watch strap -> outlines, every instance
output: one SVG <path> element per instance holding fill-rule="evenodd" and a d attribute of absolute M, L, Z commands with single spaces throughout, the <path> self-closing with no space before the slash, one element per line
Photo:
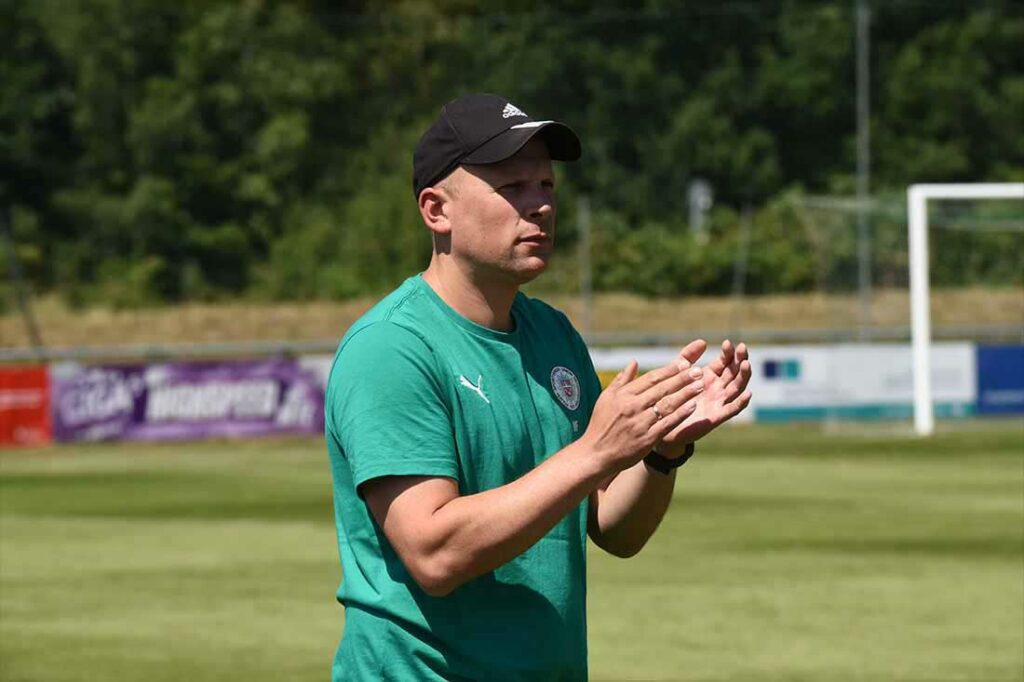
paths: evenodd
<path fill-rule="evenodd" d="M 648 467 L 662 474 L 667 475 L 673 470 L 685 464 L 695 452 L 695 446 L 692 442 L 687 444 L 683 454 L 679 457 L 670 459 L 663 456 L 652 450 L 643 460 Z"/>

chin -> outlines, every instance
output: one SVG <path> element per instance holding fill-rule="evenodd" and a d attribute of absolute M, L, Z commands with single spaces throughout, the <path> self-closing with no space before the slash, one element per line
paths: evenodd
<path fill-rule="evenodd" d="M 548 263 L 546 259 L 532 258 L 529 263 L 525 263 L 514 271 L 514 275 L 519 284 L 525 284 L 535 279 L 548 269 Z"/>

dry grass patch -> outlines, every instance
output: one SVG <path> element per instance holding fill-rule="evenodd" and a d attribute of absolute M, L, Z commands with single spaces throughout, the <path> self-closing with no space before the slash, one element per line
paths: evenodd
<path fill-rule="evenodd" d="M 55 299 L 40 300 L 34 310 L 45 343 L 51 347 L 97 346 L 128 344 L 180 344 L 247 341 L 320 341 L 340 338 L 349 325 L 372 305 L 376 299 L 364 298 L 341 302 L 191 304 L 152 309 L 129 310 L 95 309 L 72 311 Z M 775 330 L 855 327 L 859 314 L 859 299 L 854 295 L 797 294 L 750 297 L 738 304 L 727 297 L 686 297 L 667 299 L 649 299 L 635 295 L 614 293 L 595 296 L 593 332 L 618 332 L 685 333 L 689 330 Z M 974 288 L 936 291 L 932 297 L 933 325 L 1024 324 L 1024 292 L 1017 288 L 995 289 Z M 909 325 L 909 302 L 906 290 L 881 290 L 873 298 L 873 323 L 878 326 Z M 29 347 L 29 341 L 22 320 L 15 313 L 0 316 L 0 347 Z M 580 302 L 576 296 L 554 295 L 540 296 L 563 310 L 579 325 L 582 318 Z"/>
<path fill-rule="evenodd" d="M 856 295 L 828 295 L 820 293 L 750 296 L 737 303 L 728 297 L 687 297 L 668 299 L 650 299 L 628 294 L 607 294 L 596 297 L 593 324 L 596 332 L 629 331 L 669 332 L 688 329 L 729 329 L 762 330 L 841 328 L 856 326 L 860 313 L 860 301 Z M 994 289 L 972 288 L 934 291 L 932 297 L 932 321 L 935 326 L 956 325 L 1024 324 L 1024 292 L 1018 289 Z M 910 324 L 909 296 L 906 290 L 877 290 L 872 299 L 872 323 L 876 326 L 901 326 Z M 554 296 L 548 299 L 578 322 L 581 317 L 580 303 L 576 297 Z"/>

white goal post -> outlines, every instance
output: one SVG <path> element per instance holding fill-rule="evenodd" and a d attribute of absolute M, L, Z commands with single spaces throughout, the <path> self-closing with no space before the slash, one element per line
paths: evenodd
<path fill-rule="evenodd" d="M 931 384 L 931 371 L 930 352 L 931 336 L 929 296 L 928 219 L 928 200 L 1009 199 L 1024 199 L 1024 183 L 979 183 L 975 184 L 917 184 L 909 186 L 907 191 L 912 350 L 913 360 L 914 408 L 914 428 L 918 435 L 926 436 L 934 432 L 934 417 Z"/>

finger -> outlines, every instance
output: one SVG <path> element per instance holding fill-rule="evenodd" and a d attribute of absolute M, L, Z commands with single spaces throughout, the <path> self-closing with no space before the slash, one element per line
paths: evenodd
<path fill-rule="evenodd" d="M 743 410 L 748 405 L 752 395 L 750 391 L 744 391 L 731 400 L 719 406 L 720 416 L 716 419 L 716 423 L 721 423 L 730 419 Z"/>
<path fill-rule="evenodd" d="M 735 375 L 723 386 L 721 396 L 721 403 L 724 404 L 730 403 L 745 390 L 750 380 L 751 374 L 751 367 L 749 361 L 743 361 L 738 367 Z"/>
<path fill-rule="evenodd" d="M 732 381 L 734 377 L 740 374 L 743 361 L 748 361 L 748 349 L 744 343 L 740 343 L 736 348 L 733 360 L 722 374 L 723 381 Z"/>
<path fill-rule="evenodd" d="M 740 368 L 743 362 L 749 360 L 749 355 L 747 346 L 743 343 L 741 343 L 737 346 L 732 365 L 732 369 L 730 379 L 740 373 Z"/>
<path fill-rule="evenodd" d="M 697 407 L 697 399 L 690 401 L 682 406 L 676 413 L 684 417 L 665 433 L 661 437 L 662 440 L 673 441 L 677 440 L 687 431 L 692 432 L 687 436 L 693 436 L 693 429 L 698 420 L 691 419 Z M 694 439 L 699 438 L 701 434 L 691 438 Z"/>
<path fill-rule="evenodd" d="M 741 390 L 744 390 L 748 385 L 752 375 L 752 364 L 747 360 L 745 360 L 740 363 L 740 384 Z"/>
<path fill-rule="evenodd" d="M 686 371 L 679 371 L 674 375 L 656 384 L 652 385 L 637 395 L 644 406 L 652 405 L 657 401 L 665 396 L 672 394 L 692 383 L 703 383 L 698 381 L 703 375 L 703 370 L 698 367 L 692 367 Z"/>
<path fill-rule="evenodd" d="M 724 412 L 724 417 L 721 421 L 725 421 L 735 416 L 749 405 L 752 395 L 751 391 L 744 391 L 740 396 L 733 401 L 723 406 Z"/>
<path fill-rule="evenodd" d="M 670 415 L 674 413 L 698 396 L 704 391 L 704 383 L 701 381 L 694 381 L 671 394 L 667 395 L 657 401 L 655 405 L 662 414 L 666 416 Z"/>
<path fill-rule="evenodd" d="M 678 357 L 686 361 L 690 364 L 696 363 L 699 358 L 703 355 L 707 347 L 707 343 L 702 339 L 697 339 L 684 346 L 678 355 Z"/>
<path fill-rule="evenodd" d="M 740 370 L 740 363 L 734 360 L 733 362 L 726 366 L 724 370 L 720 374 L 720 380 L 723 386 L 729 384 L 738 374 Z"/>
<path fill-rule="evenodd" d="M 733 362 L 734 354 L 734 349 L 730 340 L 726 339 L 722 344 L 721 349 L 721 353 L 707 366 L 711 371 L 720 376 L 725 369 Z"/>
<path fill-rule="evenodd" d="M 648 372 L 632 381 L 627 389 L 628 392 L 638 395 L 664 381 L 680 373 L 680 371 L 686 368 L 681 365 L 685 361 L 676 360 L 663 367 Z"/>
<path fill-rule="evenodd" d="M 614 388 L 618 389 L 635 379 L 638 369 L 638 364 L 636 360 L 630 360 L 626 367 L 618 373 L 608 386 L 609 389 Z"/>
<path fill-rule="evenodd" d="M 673 433 L 683 428 L 686 419 L 692 415 L 696 409 L 698 402 L 694 399 L 690 399 L 679 406 L 670 414 L 657 421 L 651 426 L 651 430 L 656 437 L 660 440 L 666 439 Z"/>
<path fill-rule="evenodd" d="M 737 396 L 744 391 L 749 383 L 752 373 L 749 361 L 744 361 L 738 364 L 736 372 L 725 385 L 723 394 L 725 403 L 731 402 Z"/>
<path fill-rule="evenodd" d="M 739 377 L 736 378 L 738 379 L 731 382 L 723 388 L 720 394 L 720 403 L 724 405 L 731 403 L 742 393 L 744 388 L 740 384 Z"/>

